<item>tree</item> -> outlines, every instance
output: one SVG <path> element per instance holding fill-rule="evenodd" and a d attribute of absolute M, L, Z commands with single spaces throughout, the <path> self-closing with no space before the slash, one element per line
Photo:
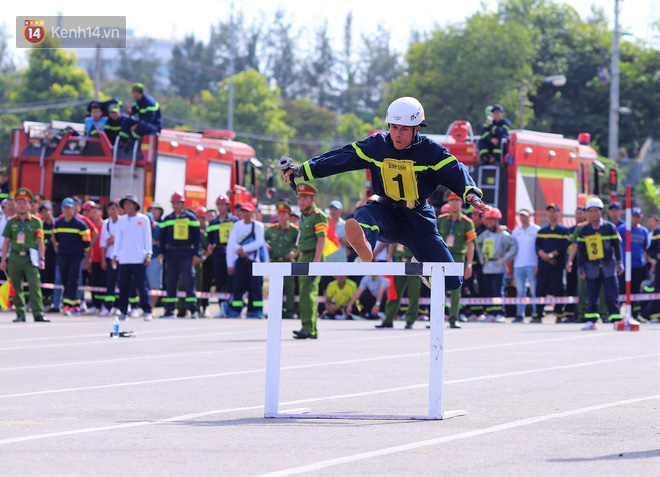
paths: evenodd
<path fill-rule="evenodd" d="M 54 40 L 47 38 L 42 44 L 43 48 L 34 48 L 27 52 L 29 66 L 19 69 L 19 81 L 12 89 L 9 95 L 10 99 L 9 104 L 14 105 L 38 102 L 42 104 L 55 102 L 59 100 L 90 100 L 93 96 L 93 84 L 86 72 L 76 65 L 77 61 L 75 53 L 59 48 Z M 44 110 L 37 110 L 19 114 L 20 119 L 46 122 L 52 119 L 81 122 L 87 114 L 85 108 L 77 104 L 63 108 Z"/>
<path fill-rule="evenodd" d="M 335 110 L 337 105 L 336 101 L 338 96 L 336 68 L 336 55 L 332 48 L 328 32 L 327 20 L 323 25 L 316 30 L 316 42 L 314 50 L 310 53 L 310 58 L 303 69 L 302 73 L 304 85 L 303 95 L 312 99 L 317 105 L 329 108 Z"/>
<path fill-rule="evenodd" d="M 399 76 L 402 71 L 399 54 L 390 49 L 390 33 L 380 25 L 373 35 L 362 35 L 363 49 L 361 56 L 364 67 L 360 72 L 359 87 L 360 95 L 359 102 L 360 106 L 358 110 L 361 116 L 371 117 L 379 113 L 378 109 L 381 104 L 386 84 Z"/>
<path fill-rule="evenodd" d="M 298 59 L 295 54 L 298 34 L 292 34 L 292 25 L 283 9 L 279 8 L 274 15 L 274 19 L 271 24 L 264 47 L 265 71 L 272 85 L 279 86 L 283 99 L 293 99 L 297 95 L 300 85 L 298 67 Z"/>
<path fill-rule="evenodd" d="M 495 13 L 476 13 L 463 24 L 451 26 L 434 31 L 428 39 L 410 46 L 407 55 L 408 67 L 403 75 L 389 83 L 385 98 L 388 102 L 400 96 L 413 96 L 419 99 L 425 107 L 427 119 L 432 131 L 442 131 L 454 119 L 467 119 L 477 124 L 482 123 L 484 106 L 498 102 L 510 111 L 515 111 L 523 84 L 530 84 L 529 91 L 533 90 L 533 73 L 530 65 L 535 57 L 536 50 L 527 27 L 514 22 L 504 21 Z"/>
<path fill-rule="evenodd" d="M 354 114 L 344 114 L 339 119 L 337 130 L 337 136 L 341 142 L 349 142 L 363 139 L 372 131 L 382 130 L 385 126 L 384 122 L 381 118 L 375 117 L 372 122 L 366 122 L 356 115 Z"/>
<path fill-rule="evenodd" d="M 170 61 L 170 83 L 174 93 L 190 101 L 200 94 L 203 89 L 208 89 L 212 82 L 218 82 L 225 76 L 226 72 L 214 66 L 213 61 L 213 48 L 195 39 L 194 35 L 189 35 L 184 38 L 183 42 L 174 46 L 172 50 L 172 57 Z"/>
<path fill-rule="evenodd" d="M 327 147 L 322 145 L 324 140 L 329 145 L 328 140 L 334 136 L 337 126 L 337 116 L 333 111 L 316 105 L 309 99 L 304 99 L 300 100 L 291 100 L 287 101 L 283 104 L 283 108 L 286 112 L 286 120 L 287 124 L 295 129 L 296 140 L 301 140 L 296 145 L 292 144 L 290 152 L 291 157 L 304 160 L 319 154 Z"/>
<path fill-rule="evenodd" d="M 139 82 L 145 85 L 145 87 L 150 93 L 157 92 L 162 82 L 158 75 L 158 70 L 160 66 L 160 62 L 153 54 L 151 48 L 153 40 L 146 38 L 134 44 L 128 45 L 126 49 L 120 50 L 120 58 L 119 65 L 115 73 L 118 78 L 129 81 L 131 83 Z"/>
<path fill-rule="evenodd" d="M 282 108 L 282 100 L 278 88 L 270 89 L 266 77 L 253 70 L 248 70 L 234 76 L 234 123 L 238 139 L 252 145 L 256 150 L 258 157 L 265 158 L 280 157 L 288 153 L 287 139 L 294 135 L 294 129 L 285 122 L 286 113 Z M 193 114 L 209 125 L 222 128 L 227 124 L 229 78 L 221 81 L 218 93 L 214 94 L 208 90 L 202 91 L 199 103 L 195 104 L 192 109 Z"/>
<path fill-rule="evenodd" d="M 261 71 L 258 51 L 263 29 L 261 25 L 254 23 L 249 26 L 245 25 L 243 14 L 239 11 L 233 19 L 233 35 L 230 35 L 231 26 L 229 22 L 219 24 L 211 28 L 211 37 L 210 46 L 213 50 L 213 61 L 218 70 L 223 72 L 222 79 L 227 78 L 230 73 L 231 38 L 234 42 L 234 74 L 252 69 L 256 71 Z"/>

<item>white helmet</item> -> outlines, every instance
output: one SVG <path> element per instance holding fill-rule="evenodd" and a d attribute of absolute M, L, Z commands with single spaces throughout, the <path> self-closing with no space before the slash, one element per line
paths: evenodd
<path fill-rule="evenodd" d="M 604 209 L 604 205 L 601 199 L 596 197 L 588 200 L 585 207 L 587 210 L 592 207 L 597 207 L 595 208 Z"/>
<path fill-rule="evenodd" d="M 425 116 L 423 107 L 417 99 L 410 97 L 402 97 L 392 102 L 388 108 L 386 116 L 386 122 L 389 124 L 394 124 L 406 126 L 427 126 L 422 122 L 425 120 Z"/>

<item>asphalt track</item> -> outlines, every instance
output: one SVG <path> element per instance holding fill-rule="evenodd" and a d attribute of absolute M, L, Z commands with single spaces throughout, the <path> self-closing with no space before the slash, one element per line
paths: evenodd
<path fill-rule="evenodd" d="M 0 313 L 0 475 L 230 475 L 245 476 L 268 475 L 459 475 L 660 476 L 660 325 L 645 324 L 639 333 L 615 332 L 603 324 L 598 331 L 584 332 L 575 324 L 529 324 L 466 323 L 463 329 L 445 331 L 445 410 L 466 409 L 467 416 L 439 421 L 383 421 L 284 419 L 263 419 L 266 339 L 266 320 L 154 320 L 150 324 L 134 318 L 125 326 L 138 332 L 137 338 L 109 339 L 111 320 L 94 317 L 67 318 L 56 316 L 53 323 L 11 323 L 12 313 Z M 429 334 L 422 322 L 409 332 L 397 321 L 394 330 L 375 330 L 372 322 L 319 321 L 320 340 L 293 341 L 290 336 L 300 322 L 283 321 L 281 412 L 308 409 L 315 413 L 427 414 Z"/>

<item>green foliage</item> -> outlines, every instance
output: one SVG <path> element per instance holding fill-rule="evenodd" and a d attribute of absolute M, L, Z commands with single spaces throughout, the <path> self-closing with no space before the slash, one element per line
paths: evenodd
<path fill-rule="evenodd" d="M 455 119 L 467 119 L 476 124 L 482 124 L 484 106 L 496 102 L 502 104 L 509 111 L 515 112 L 519 103 L 521 88 L 534 92 L 531 64 L 536 52 L 529 29 L 517 22 L 504 20 L 494 13 L 478 13 L 467 19 L 466 25 L 456 25 L 434 31 L 429 39 L 411 44 L 407 56 L 408 67 L 406 73 L 390 83 L 385 98 L 388 102 L 400 96 L 414 96 L 422 102 L 427 112 L 427 121 L 433 132 L 443 131 Z M 515 125 L 516 116 L 509 114 Z"/>
<path fill-rule="evenodd" d="M 19 70 L 19 81 L 12 89 L 9 95 L 9 104 L 14 105 L 35 102 L 53 102 L 59 99 L 75 99 L 84 98 L 91 99 L 93 95 L 93 83 L 85 72 L 76 65 L 77 61 L 75 53 L 63 49 L 55 48 L 58 44 L 50 39 L 46 39 L 42 45 L 49 46 L 47 42 L 52 42 L 51 49 L 41 48 L 28 51 L 28 66 Z M 85 109 L 79 106 L 69 106 L 69 107 L 44 111 L 36 111 L 18 114 L 21 120 L 46 121 L 53 119 L 75 121 L 83 121 L 86 114 Z"/>
<path fill-rule="evenodd" d="M 317 155 L 323 152 L 324 146 L 317 141 L 328 141 L 334 134 L 337 128 L 337 117 L 334 112 L 326 108 L 315 105 L 310 99 L 302 99 L 300 100 L 291 100 L 287 101 L 283 104 L 283 108 L 286 112 L 286 123 L 295 129 L 296 140 L 305 139 L 313 140 L 308 142 L 300 141 L 291 144 L 290 149 L 290 156 L 295 159 L 299 159 L 303 160 Z"/>
<path fill-rule="evenodd" d="M 280 157 L 288 154 L 288 138 L 294 135 L 294 129 L 285 122 L 286 113 L 282 108 L 282 100 L 277 88 L 273 89 L 269 88 L 266 77 L 253 70 L 248 70 L 234 76 L 234 93 L 235 97 L 234 112 L 234 121 L 235 129 L 240 132 L 237 136 L 237 140 L 246 142 L 255 148 L 258 157 L 267 158 Z M 228 106 L 228 96 L 229 79 L 220 82 L 218 93 L 214 94 L 208 90 L 202 91 L 200 101 L 192 107 L 193 114 L 204 121 L 220 128 L 227 124 Z M 249 133 L 244 135 L 240 133 Z"/>
<path fill-rule="evenodd" d="M 192 34 L 184 38 L 183 42 L 174 46 L 170 63 L 170 82 L 173 93 L 191 102 L 204 89 L 208 89 L 211 82 L 222 79 L 220 72 L 213 64 L 213 50 L 210 45 L 206 45 L 201 41 L 197 41 Z"/>
<path fill-rule="evenodd" d="M 146 90 L 152 93 L 157 93 L 159 89 L 159 78 L 157 71 L 160 66 L 160 62 L 152 51 L 152 46 L 153 40 L 146 38 L 137 43 L 129 46 L 125 49 L 120 49 L 120 60 L 119 65 L 115 74 L 120 78 L 131 83 L 139 82 L 145 85 Z"/>

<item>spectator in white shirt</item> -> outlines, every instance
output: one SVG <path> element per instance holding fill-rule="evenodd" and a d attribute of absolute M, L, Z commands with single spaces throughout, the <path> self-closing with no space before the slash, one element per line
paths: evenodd
<path fill-rule="evenodd" d="M 138 212 L 140 207 L 136 197 L 128 193 L 120 202 L 120 206 L 126 213 L 117 222 L 113 253 L 112 268 L 119 270 L 119 298 L 120 320 L 126 320 L 128 309 L 130 291 L 134 288 L 138 290 L 140 308 L 144 311 L 144 321 L 152 321 L 152 309 L 149 297 L 149 292 L 146 280 L 146 266 L 151 262 L 152 246 L 152 241 L 150 221 L 147 216 Z"/>
<path fill-rule="evenodd" d="M 231 318 L 240 318 L 240 314 L 244 306 L 243 295 L 247 292 L 248 298 L 246 318 L 263 318 L 263 277 L 252 275 L 252 263 L 257 262 L 268 262 L 268 256 L 263 223 L 253 220 L 254 206 L 250 201 L 242 204 L 238 215 L 241 220 L 235 222 L 228 239 L 226 255 L 228 274 L 233 276 L 233 288 L 229 306 L 221 310 L 223 314 Z"/>
<path fill-rule="evenodd" d="M 528 285 L 531 292 L 531 296 L 535 298 L 536 282 L 536 273 L 538 265 L 538 257 L 536 251 L 536 239 L 540 227 L 530 221 L 531 215 L 527 209 L 520 209 L 519 216 L 521 225 L 514 230 L 512 234 L 518 245 L 518 250 L 514 262 L 514 276 L 517 292 L 517 297 L 522 298 L 527 296 L 526 286 Z M 513 322 L 519 323 L 524 321 L 525 310 L 526 304 L 516 304 L 517 309 L 516 316 Z"/>

